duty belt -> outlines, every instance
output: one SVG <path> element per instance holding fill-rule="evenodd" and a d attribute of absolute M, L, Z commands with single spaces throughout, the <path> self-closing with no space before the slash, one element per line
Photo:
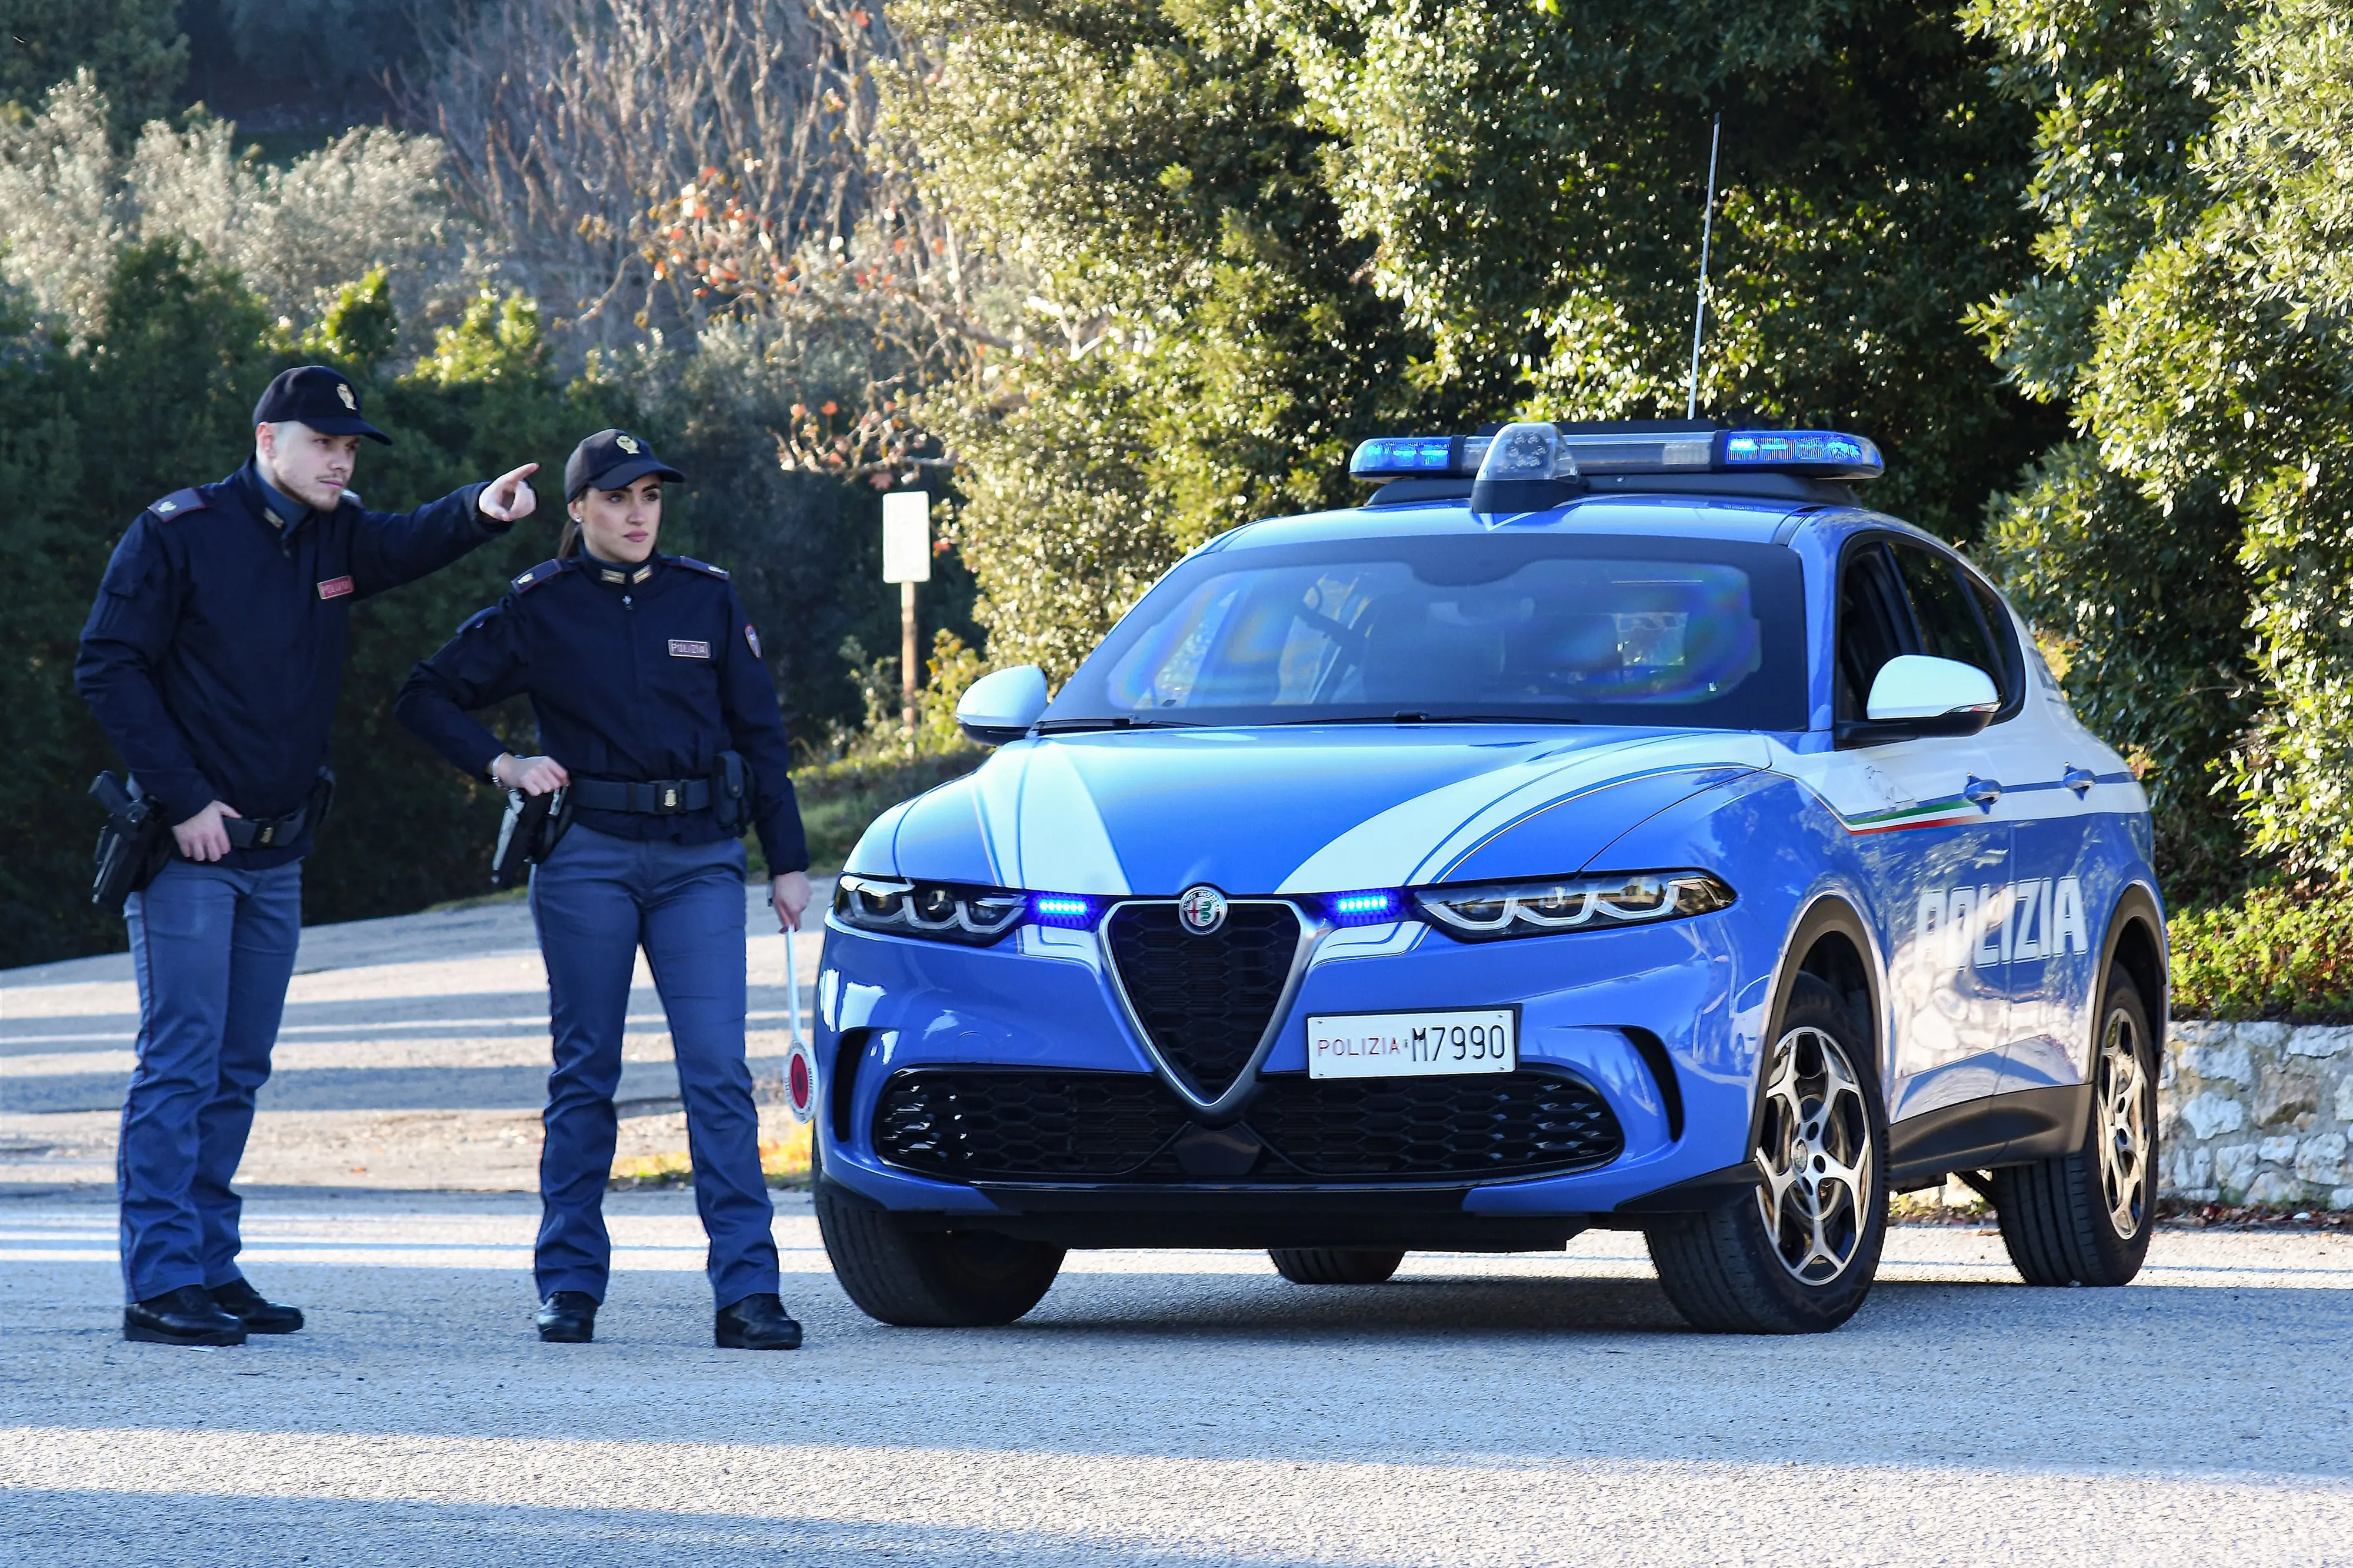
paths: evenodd
<path fill-rule="evenodd" d="M 711 806 L 711 784 L 707 778 L 658 780 L 639 782 L 583 778 L 575 781 L 571 787 L 574 805 L 579 809 L 665 816 L 702 812 Z"/>
<path fill-rule="evenodd" d="M 280 816 L 266 818 L 223 817 L 221 824 L 232 847 L 240 850 L 269 847 L 291 842 L 300 835 L 309 816 L 308 805 Z"/>

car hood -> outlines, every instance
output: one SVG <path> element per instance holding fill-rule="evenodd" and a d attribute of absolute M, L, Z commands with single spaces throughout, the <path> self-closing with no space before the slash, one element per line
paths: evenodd
<path fill-rule="evenodd" d="M 1001 749 L 976 772 L 896 808 L 875 823 L 849 859 L 851 871 L 1099 895 L 1168 895 L 1205 881 L 1231 893 L 1315 892 L 1478 879 L 1560 875 L 1580 869 L 1633 825 L 1694 794 L 1767 764 L 1763 738 L 1734 731 L 1503 725 L 1379 727 L 1334 726 L 1090 733 L 1025 740 Z"/>

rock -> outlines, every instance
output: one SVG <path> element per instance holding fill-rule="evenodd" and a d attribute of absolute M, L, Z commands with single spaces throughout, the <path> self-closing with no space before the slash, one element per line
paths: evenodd
<path fill-rule="evenodd" d="M 2188 1046 L 2181 1052 L 2181 1065 L 2185 1070 L 2202 1079 L 2232 1080 L 2251 1088 L 2256 1083 L 2256 1073 L 2248 1047 L 2242 1041 L 2226 1039 L 2226 1043 Z"/>
<path fill-rule="evenodd" d="M 2335 1101 L 2336 1117 L 2341 1121 L 2353 1124 L 2353 1073 L 2349 1073 L 2339 1084 Z"/>
<path fill-rule="evenodd" d="M 2253 1103 L 2254 1121 L 2260 1126 L 2288 1119 L 2303 1112 L 2316 1110 L 2320 1102 L 2319 1081 L 2314 1074 L 2265 1065 L 2262 1068 Z"/>
<path fill-rule="evenodd" d="M 2235 1025 L 2233 1033 L 2238 1042 L 2247 1048 L 2257 1053 L 2274 1057 L 2284 1054 L 2292 1037 L 2298 1032 L 2297 1027 L 2272 1021 Z"/>
<path fill-rule="evenodd" d="M 2302 1183 L 2287 1173 L 2274 1171 L 2264 1171 L 2257 1176 L 2247 1190 L 2245 1201 L 2251 1205 L 2279 1205 L 2301 1202 L 2304 1195 Z"/>
<path fill-rule="evenodd" d="M 2332 1209 L 2340 1210 L 2353 1209 L 2353 1185 L 2336 1188 L 2330 1195 L 2329 1205 Z"/>
<path fill-rule="evenodd" d="M 2212 1152 L 2214 1171 L 2218 1188 L 2226 1198 L 2235 1200 L 2247 1190 L 2259 1163 L 2255 1146 L 2251 1143 L 2238 1143 L 2216 1149 Z"/>
<path fill-rule="evenodd" d="M 2313 1026 L 2294 1029 L 2286 1044 L 2286 1050 L 2291 1055 L 2313 1058 L 2332 1058 L 2353 1050 L 2353 1026 Z"/>
<path fill-rule="evenodd" d="M 2297 1148 L 2295 1163 L 2295 1173 L 2300 1180 L 2315 1184 L 2331 1184 L 2349 1179 L 2345 1162 L 2348 1144 L 2344 1134 L 2330 1133 L 2308 1138 Z"/>
<path fill-rule="evenodd" d="M 2180 1116 L 2199 1139 L 2207 1140 L 2222 1133 L 2236 1131 L 2245 1125 L 2245 1110 L 2239 1101 L 2220 1090 L 2209 1089 L 2180 1106 Z"/>
<path fill-rule="evenodd" d="M 2286 1163 L 2293 1161 L 2296 1151 L 2296 1139 L 2292 1135 L 2276 1135 L 2262 1140 L 2257 1146 L 2258 1158 L 2265 1162 Z"/>
<path fill-rule="evenodd" d="M 2211 1152 L 2203 1148 L 2177 1148 L 2164 1173 L 2164 1184 L 2182 1193 L 2211 1188 L 2213 1184 L 2213 1159 Z"/>

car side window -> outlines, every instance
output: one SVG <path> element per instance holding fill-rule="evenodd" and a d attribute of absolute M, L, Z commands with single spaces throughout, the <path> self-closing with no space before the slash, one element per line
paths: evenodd
<path fill-rule="evenodd" d="M 2000 647 L 2008 638 L 1998 638 L 1976 592 L 1977 585 L 1956 562 L 1925 547 L 1900 542 L 1891 546 L 1903 575 L 1920 635 L 1919 653 L 1975 666 L 1992 679 L 2007 707 L 2018 690 L 2013 660 L 2001 658 Z"/>
<path fill-rule="evenodd" d="M 1873 541 L 1849 550 L 1841 564 L 1837 627 L 1835 718 L 1841 722 L 1862 721 L 1871 687 L 1882 666 L 1899 654 L 1916 649 L 1917 640 L 1903 586 L 1885 544 Z"/>
<path fill-rule="evenodd" d="M 1973 576 L 1963 577 L 1986 622 L 2000 668 L 1994 674 L 2003 700 L 2003 716 L 2019 703 L 2025 688 L 2025 665 L 2014 624 L 2008 609 L 1989 587 Z"/>

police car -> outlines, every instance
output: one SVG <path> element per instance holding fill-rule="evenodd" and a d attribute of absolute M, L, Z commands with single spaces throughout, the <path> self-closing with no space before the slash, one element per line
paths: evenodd
<path fill-rule="evenodd" d="M 1072 1247 L 1262 1247 L 1300 1284 L 1378 1283 L 1412 1250 L 1555 1249 L 1588 1226 L 1640 1230 L 1675 1308 L 1708 1331 L 1800 1331 L 1835 1328 L 1861 1305 L 1879 1261 L 1890 1194 L 1962 1177 L 1989 1196 L 2014 1263 L 2031 1283 L 2124 1284 L 2140 1267 L 2155 1210 L 2157 1048 L 2166 1019 L 2167 961 L 2146 797 L 2121 758 L 2076 721 L 2021 620 L 1980 573 L 1931 535 L 1858 504 L 1853 486 L 1883 471 L 1877 448 L 1852 434 L 1646 424 L 1514 424 L 1490 434 L 1368 440 L 1351 467 L 1376 488 L 1360 507 L 1242 526 L 1194 551 L 1137 603 L 1057 694 L 1034 668 L 992 673 L 959 706 L 965 732 L 999 748 L 979 770 L 885 814 L 849 857 L 828 916 L 815 1037 L 819 1221 L 841 1284 L 867 1313 L 901 1325 L 1004 1323 L 1037 1303 Z"/>

